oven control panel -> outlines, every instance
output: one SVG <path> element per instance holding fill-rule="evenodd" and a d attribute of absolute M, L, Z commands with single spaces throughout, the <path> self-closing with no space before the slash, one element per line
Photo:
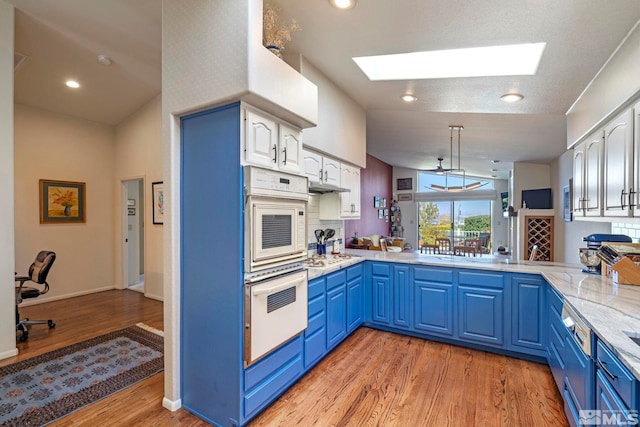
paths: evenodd
<path fill-rule="evenodd" d="M 254 167 L 249 166 L 245 168 L 245 183 L 247 187 L 248 195 L 272 195 L 279 194 L 289 198 L 299 198 L 308 199 L 308 178 L 306 177 L 288 174 L 282 172 Z"/>

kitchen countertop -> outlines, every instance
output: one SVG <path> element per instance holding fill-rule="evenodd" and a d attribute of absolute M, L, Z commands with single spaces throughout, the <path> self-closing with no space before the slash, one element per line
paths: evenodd
<path fill-rule="evenodd" d="M 396 253 L 364 250 L 345 250 L 354 257 L 339 264 L 320 269 L 309 269 L 309 280 L 366 260 L 373 260 L 399 263 L 488 270 L 515 273 L 541 274 L 581 316 L 591 327 L 594 332 L 618 357 L 635 376 L 640 380 L 640 346 L 634 343 L 624 332 L 640 337 L 640 286 L 628 285 L 614 285 L 612 280 L 601 276 L 581 273 L 582 265 L 557 263 L 521 261 L 512 261 L 506 258 L 493 256 L 465 257 L 449 255 L 438 255 L 420 254 L 416 251 Z"/>

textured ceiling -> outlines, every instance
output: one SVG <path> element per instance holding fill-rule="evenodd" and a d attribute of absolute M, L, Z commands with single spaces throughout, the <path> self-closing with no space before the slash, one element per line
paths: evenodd
<path fill-rule="evenodd" d="M 640 18 L 640 0 L 394 0 L 361 0 L 354 10 L 343 12 L 333 9 L 327 0 L 272 0 L 280 6 L 282 17 L 296 19 L 302 28 L 287 46 L 287 51 L 301 53 L 367 111 L 367 152 L 390 164 L 420 169 L 436 167 L 438 155 L 449 161 L 449 124 L 462 125 L 462 166 L 471 173 L 487 177 L 495 167 L 504 178 L 512 161 L 550 162 L 566 150 L 566 134 L 564 114 L 634 25 Z M 17 102 L 109 124 L 117 124 L 161 91 L 161 0 L 6 0 L 16 6 L 16 50 L 29 57 L 15 73 L 15 96 Z M 370 82 L 350 58 L 356 56 L 520 43 L 547 42 L 536 76 L 445 79 L 414 81 Z M 509 91 L 521 92 L 526 98 L 518 104 L 504 104 L 498 97 Z M 69 77 L 77 78 L 83 87 L 72 92 L 61 84 Z M 420 99 L 409 106 L 401 102 L 398 96 L 410 91 Z M 95 60 L 100 53 L 113 58 L 113 64 L 106 68 Z M 497 167 L 489 162 L 494 159 L 503 160 Z"/>

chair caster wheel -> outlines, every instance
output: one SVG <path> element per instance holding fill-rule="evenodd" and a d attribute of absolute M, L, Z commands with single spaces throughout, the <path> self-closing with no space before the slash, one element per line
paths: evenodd
<path fill-rule="evenodd" d="M 20 336 L 19 339 L 20 342 L 23 342 L 27 340 L 28 336 L 27 334 L 24 334 Z"/>
<path fill-rule="evenodd" d="M 51 320 L 48 320 L 48 326 L 51 330 L 51 328 L 55 328 L 56 324 Z"/>

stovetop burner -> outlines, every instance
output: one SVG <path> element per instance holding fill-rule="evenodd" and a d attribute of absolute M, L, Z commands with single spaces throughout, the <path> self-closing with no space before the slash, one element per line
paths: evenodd
<path fill-rule="evenodd" d="M 335 264 L 343 262 L 351 258 L 351 255 L 347 254 L 337 254 L 330 256 L 324 255 L 314 255 L 306 259 L 304 263 L 307 267 L 316 268 L 323 268 L 328 267 Z"/>

